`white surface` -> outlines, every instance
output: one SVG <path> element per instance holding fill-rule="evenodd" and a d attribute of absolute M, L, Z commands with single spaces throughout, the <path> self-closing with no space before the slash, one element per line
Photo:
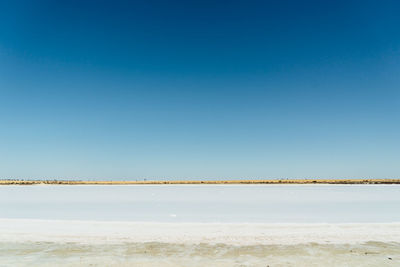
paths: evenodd
<path fill-rule="evenodd" d="M 296 244 L 313 242 L 317 243 L 340 244 L 362 243 L 370 241 L 389 242 L 400 242 L 400 223 L 384 224 L 230 224 L 200 223 L 145 223 L 123 222 L 64 221 L 7 219 L 1 219 L 0 224 L 0 242 L 54 242 L 103 243 L 121 243 L 130 242 L 137 243 L 152 242 L 193 244 L 206 243 L 214 244 L 221 243 L 235 245 L 247 245 Z"/>
<path fill-rule="evenodd" d="M 158 186 L 0 186 L 0 265 L 5 266 L 212 266 L 394 266 L 400 265 L 400 186 L 354 185 L 348 186 L 336 185 L 186 185 Z"/>
<path fill-rule="evenodd" d="M 240 223 L 377 223 L 400 222 L 400 185 L 394 185 L 157 185 L 115 186 L 0 186 L 0 218 L 44 219 L 55 220 L 88 220 L 111 221 L 168 222 Z"/>

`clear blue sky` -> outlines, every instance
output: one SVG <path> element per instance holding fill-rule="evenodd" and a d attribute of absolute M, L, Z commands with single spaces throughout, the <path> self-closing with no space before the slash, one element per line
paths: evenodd
<path fill-rule="evenodd" d="M 90 178 L 94 179 L 271 178 L 388 178 L 400 176 L 400 6 L 397 1 L 72 1 L 0 1 L 0 178 Z"/>

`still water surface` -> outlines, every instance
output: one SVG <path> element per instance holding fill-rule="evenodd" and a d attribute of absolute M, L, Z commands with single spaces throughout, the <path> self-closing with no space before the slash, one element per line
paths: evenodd
<path fill-rule="evenodd" d="M 394 185 L 172 185 L 80 186 L 45 185 L 41 186 L 0 186 L 0 218 L 48 219 L 65 220 L 82 220 L 160 222 L 183 222 L 282 223 L 344 223 L 351 222 L 355 223 L 372 222 L 400 222 L 400 185 Z"/>

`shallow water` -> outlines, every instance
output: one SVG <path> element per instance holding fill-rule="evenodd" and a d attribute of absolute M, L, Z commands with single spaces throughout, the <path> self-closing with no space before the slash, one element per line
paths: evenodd
<path fill-rule="evenodd" d="M 125 186 L 57 186 L 0 186 L 0 218 L 53 219 L 133 221 L 176 222 L 244 222 L 273 223 L 307 223 L 400 222 L 400 185 L 394 185 L 147 185 Z"/>
<path fill-rule="evenodd" d="M 221 244 L 212 245 L 208 244 L 194 244 L 190 245 L 158 243 L 137 243 L 88 245 L 72 243 L 0 243 L 0 261 L 2 266 L 263 266 L 361 266 L 400 266 L 400 243 L 389 243 L 369 242 L 357 245 L 323 245 L 319 244 L 250 246 L 236 246 Z"/>

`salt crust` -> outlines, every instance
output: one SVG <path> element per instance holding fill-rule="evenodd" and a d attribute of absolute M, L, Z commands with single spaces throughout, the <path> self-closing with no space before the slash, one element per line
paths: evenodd
<path fill-rule="evenodd" d="M 221 243 L 235 245 L 261 245 L 283 244 L 281 245 L 312 243 L 333 244 L 353 244 L 371 241 L 384 242 L 400 242 L 400 223 L 364 223 L 332 224 L 297 224 L 277 223 L 273 224 L 245 223 L 173 223 L 137 222 L 89 221 L 50 220 L 13 219 L 0 219 L 0 242 L 72 242 L 93 244 L 135 242 L 139 243 L 146 242 L 178 243 L 189 244 L 207 243 L 212 244 Z"/>

